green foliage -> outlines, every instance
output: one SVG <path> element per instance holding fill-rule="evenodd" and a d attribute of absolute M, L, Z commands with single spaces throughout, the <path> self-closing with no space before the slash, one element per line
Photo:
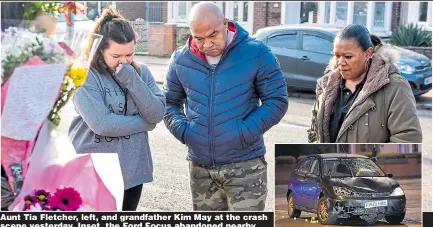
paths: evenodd
<path fill-rule="evenodd" d="M 40 13 L 42 12 L 46 13 L 50 16 L 57 18 L 59 14 L 59 7 L 61 4 L 61 2 L 25 2 L 27 3 L 23 3 L 24 9 L 24 20 L 35 20 L 36 16 Z"/>
<path fill-rule="evenodd" d="M 426 31 L 422 30 L 422 28 L 412 23 L 411 24 L 404 26 L 403 25 L 399 26 L 395 32 L 394 31 L 392 35 L 390 38 L 390 43 L 394 45 L 400 46 L 421 47 L 431 47 L 432 45 L 432 41 L 431 32 Z"/>
<path fill-rule="evenodd" d="M 144 52 L 148 51 L 148 43 L 146 42 L 142 42 L 144 43 L 137 43 L 135 47 L 135 51 L 138 52 Z"/>
<path fill-rule="evenodd" d="M 188 28 L 184 28 L 179 31 L 181 32 L 178 32 L 178 36 L 176 46 L 178 48 L 180 48 L 187 44 L 186 43 L 190 36 L 190 30 Z"/>

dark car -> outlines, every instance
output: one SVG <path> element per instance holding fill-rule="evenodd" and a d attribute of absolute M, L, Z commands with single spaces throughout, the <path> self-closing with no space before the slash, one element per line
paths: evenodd
<path fill-rule="evenodd" d="M 371 159 L 365 156 L 350 154 L 336 153 L 327 154 L 309 155 L 298 163 L 291 176 L 289 181 L 287 195 L 289 218 L 300 217 L 302 211 L 317 214 L 319 222 L 327 225 L 338 224 L 338 219 L 347 219 L 360 218 L 370 225 L 383 218 L 388 222 L 392 224 L 399 224 L 405 217 L 406 205 L 406 198 L 403 190 L 397 181 L 392 178 L 392 174 L 385 174 L 377 164 Z"/>
<path fill-rule="evenodd" d="M 254 37 L 263 41 L 270 47 L 279 60 L 286 80 L 289 87 L 300 90 L 315 91 L 317 79 L 323 76 L 325 69 L 328 64 L 333 52 L 333 40 L 339 30 L 344 27 L 336 25 L 308 24 L 301 24 L 299 25 L 285 25 L 269 27 L 258 30 Z M 432 89 L 432 80 L 431 61 L 425 56 L 412 51 L 397 47 L 393 47 L 400 53 L 400 59 L 394 64 L 399 68 L 401 75 L 408 79 L 415 96 L 421 95 Z"/>

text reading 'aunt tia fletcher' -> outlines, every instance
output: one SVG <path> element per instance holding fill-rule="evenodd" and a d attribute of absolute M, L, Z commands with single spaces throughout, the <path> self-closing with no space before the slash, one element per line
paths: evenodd
<path fill-rule="evenodd" d="M 274 213 L 270 212 L 254 212 L 249 213 L 243 212 L 230 213 L 214 212 L 163 212 L 159 213 L 153 212 L 102 212 L 94 213 L 88 212 L 84 213 L 70 212 L 49 212 L 45 213 L 39 212 L 27 213 L 19 212 L 8 212 L 0 215 L 0 227 L 97 227 L 270 227 L 274 226 Z"/>

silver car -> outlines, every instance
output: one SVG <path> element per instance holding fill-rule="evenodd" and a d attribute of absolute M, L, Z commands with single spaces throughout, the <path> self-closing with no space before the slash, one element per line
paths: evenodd
<path fill-rule="evenodd" d="M 258 30 L 254 37 L 263 41 L 270 47 L 279 60 L 289 88 L 300 90 L 315 91 L 317 79 L 323 76 L 326 67 L 332 55 L 333 49 L 333 40 L 339 30 L 343 28 L 342 26 L 317 24 L 300 24 L 298 25 L 284 25 L 264 28 Z M 415 96 L 419 96 L 426 93 L 432 89 L 432 79 L 431 60 L 425 56 L 412 51 L 397 47 L 396 48 L 400 55 L 400 59 L 394 64 L 399 68 L 401 75 L 408 79 Z"/>

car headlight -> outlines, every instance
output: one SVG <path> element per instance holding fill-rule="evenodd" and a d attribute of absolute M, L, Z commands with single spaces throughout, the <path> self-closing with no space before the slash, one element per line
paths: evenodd
<path fill-rule="evenodd" d="M 415 70 L 412 66 L 406 64 L 400 63 L 395 63 L 395 65 L 399 70 L 401 73 L 405 73 L 410 74 L 416 71 Z"/>
<path fill-rule="evenodd" d="M 333 186 L 334 193 L 338 196 L 352 196 L 356 193 L 354 191 L 346 187 L 337 186 Z"/>
<path fill-rule="evenodd" d="M 395 188 L 391 195 L 392 196 L 401 196 L 405 195 L 404 191 L 403 190 L 401 187 L 396 187 L 398 188 Z"/>

